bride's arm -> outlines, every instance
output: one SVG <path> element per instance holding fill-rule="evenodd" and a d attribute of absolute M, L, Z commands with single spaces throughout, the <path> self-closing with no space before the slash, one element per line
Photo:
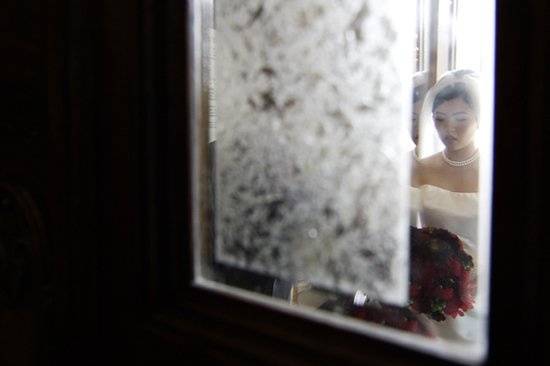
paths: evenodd
<path fill-rule="evenodd" d="M 416 163 L 412 164 L 411 171 L 411 186 L 415 187 L 419 187 L 420 185 L 420 175 L 419 171 L 420 169 L 419 164 L 418 162 L 414 162 Z"/>
<path fill-rule="evenodd" d="M 426 163 L 425 159 L 421 159 L 423 160 L 415 161 L 413 165 L 412 163 L 411 170 L 411 186 L 415 187 L 419 187 L 427 182 L 425 182 L 426 177 L 428 174 L 427 170 L 428 167 Z"/>

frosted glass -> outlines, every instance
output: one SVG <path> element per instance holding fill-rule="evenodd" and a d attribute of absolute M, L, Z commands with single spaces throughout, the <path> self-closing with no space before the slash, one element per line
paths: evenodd
<path fill-rule="evenodd" d="M 304 280 L 317 286 L 344 293 L 362 290 L 370 297 L 401 305 L 407 300 L 408 262 L 408 183 L 410 162 L 403 136 L 407 136 L 410 117 L 410 76 L 413 70 L 413 18 L 405 15 L 414 13 L 413 2 L 396 0 L 373 1 L 285 0 L 254 1 L 248 0 L 217 0 L 215 5 L 214 66 L 213 73 L 215 92 L 216 123 L 211 132 L 215 133 L 216 231 L 215 258 L 222 263 L 292 281 Z"/>

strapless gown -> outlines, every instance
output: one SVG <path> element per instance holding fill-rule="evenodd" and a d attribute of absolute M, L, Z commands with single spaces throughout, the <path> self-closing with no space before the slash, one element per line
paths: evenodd
<path fill-rule="evenodd" d="M 445 229 L 459 236 L 465 244 L 465 251 L 474 258 L 474 268 L 477 268 L 478 249 L 477 244 L 477 237 L 479 204 L 478 193 L 467 193 L 455 192 L 431 185 L 424 185 L 417 188 L 411 186 L 411 214 L 412 226 L 416 221 L 420 227 L 433 227 Z M 450 317 L 441 323 L 425 318 L 430 324 L 437 337 L 447 340 L 462 342 L 475 342 L 479 340 L 481 327 L 481 322 L 484 318 L 479 310 L 478 295 L 474 307 L 463 316 L 454 319 Z"/>

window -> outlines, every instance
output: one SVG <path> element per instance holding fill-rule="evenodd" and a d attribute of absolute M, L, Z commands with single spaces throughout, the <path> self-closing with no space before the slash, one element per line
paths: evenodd
<path fill-rule="evenodd" d="M 195 130 L 198 141 L 194 205 L 198 217 L 194 251 L 195 285 L 230 294 L 313 319 L 335 323 L 342 327 L 462 362 L 479 362 L 486 354 L 491 181 L 494 3 L 461 0 L 417 1 L 416 23 L 397 14 L 415 14 L 413 7 L 404 12 L 402 2 L 343 1 L 339 5 L 319 0 L 296 3 L 217 1 L 195 1 L 200 16 L 198 47 L 202 53 L 195 92 L 199 102 L 197 112 L 201 125 Z M 447 244 L 470 257 L 475 268 L 475 312 L 466 305 L 453 311 L 444 299 L 449 291 L 429 299 L 446 321 L 434 321 L 435 316 L 407 306 L 414 300 L 409 276 L 414 270 L 412 246 L 416 239 L 434 243 L 446 236 Z M 477 123 L 475 156 L 450 156 L 464 146 L 450 147 L 458 137 L 446 144 L 433 114 L 454 115 L 453 111 L 435 109 L 445 72 L 459 68 L 475 70 L 477 109 L 469 106 Z M 429 170 L 422 170 L 418 192 L 408 198 L 407 179 L 414 175 L 406 137 L 412 108 L 412 71 L 426 72 L 426 96 L 421 115 L 419 158 L 439 157 L 458 173 L 479 162 L 479 174 L 470 179 L 474 186 L 448 186 L 461 179 L 434 179 Z M 450 200 L 457 195 L 468 213 L 451 210 L 452 217 L 443 221 L 442 213 L 430 218 L 427 200 Z M 463 311 L 476 317 L 470 325 L 450 318 Z M 472 253 L 462 249 L 473 243 L 460 228 L 465 226 L 475 237 Z M 463 343 L 458 334 L 463 326 L 475 340 Z M 459 289 L 456 284 L 441 284 L 443 290 Z M 427 187 L 436 187 L 438 198 L 434 198 Z M 409 229 L 409 213 L 416 219 Z M 480 32 L 482 23 L 489 31 Z M 402 56 L 415 54 L 409 61 Z M 471 266 L 463 263 L 462 272 Z M 417 213 L 414 203 L 421 202 Z"/>

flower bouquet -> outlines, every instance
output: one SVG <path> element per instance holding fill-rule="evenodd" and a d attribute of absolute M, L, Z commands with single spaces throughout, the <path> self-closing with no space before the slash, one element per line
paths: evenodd
<path fill-rule="evenodd" d="M 394 328 L 427 336 L 434 336 L 426 325 L 412 309 L 408 307 L 400 307 L 386 304 L 374 303 L 370 303 L 360 306 L 352 305 L 352 310 L 350 315 L 356 318 Z"/>
<path fill-rule="evenodd" d="M 463 316 L 465 312 L 473 308 L 474 296 L 474 286 L 472 272 L 474 266 L 472 257 L 465 252 L 463 243 L 458 236 L 444 229 L 430 228 L 417 229 L 411 227 L 411 264 L 410 287 L 410 307 L 416 311 L 424 314 L 437 321 L 444 321 L 448 315 L 454 318 L 458 315 Z"/>
<path fill-rule="evenodd" d="M 437 322 L 444 321 L 449 315 L 453 318 L 463 316 L 465 312 L 473 308 L 474 299 L 473 258 L 464 251 L 464 244 L 458 236 L 444 229 L 434 228 L 420 228 L 410 227 L 410 298 L 408 307 L 397 307 L 384 304 L 368 302 L 363 305 L 353 305 L 350 312 L 352 316 L 403 330 L 429 335 L 429 331 L 423 325 L 418 314 L 423 314 Z"/>

